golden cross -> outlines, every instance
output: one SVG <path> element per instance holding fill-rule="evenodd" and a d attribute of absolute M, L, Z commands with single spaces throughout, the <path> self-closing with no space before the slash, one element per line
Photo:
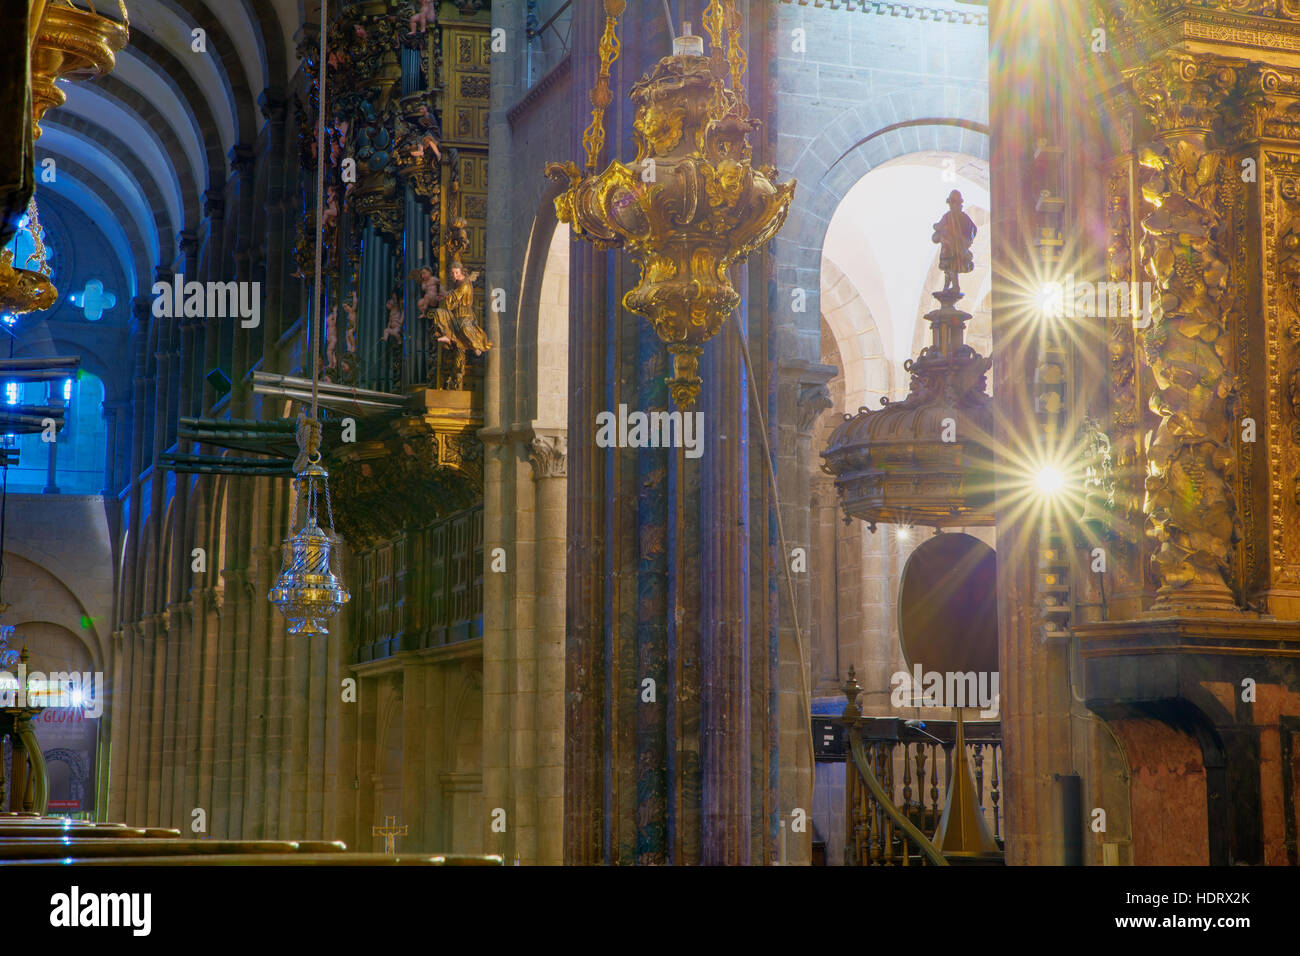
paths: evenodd
<path fill-rule="evenodd" d="M 395 841 L 397 836 L 408 835 L 408 825 L 395 826 L 395 817 L 388 815 L 385 819 L 385 826 L 372 826 L 372 835 L 385 837 L 385 854 L 395 854 Z"/>

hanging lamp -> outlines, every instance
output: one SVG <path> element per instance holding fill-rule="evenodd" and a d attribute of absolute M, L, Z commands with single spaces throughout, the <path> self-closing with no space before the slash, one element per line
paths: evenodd
<path fill-rule="evenodd" d="M 310 417 L 300 411 L 296 436 L 299 449 L 290 505 L 289 533 L 282 543 L 283 567 L 267 598 L 287 618 L 289 634 L 300 636 L 328 636 L 328 622 L 351 598 L 339 571 L 336 547 L 340 540 L 335 532 L 327 471 L 320 463 L 321 422 L 319 417 L 320 331 L 319 317 L 322 309 L 322 227 L 324 200 L 324 151 L 318 152 L 315 263 L 313 305 L 307 321 L 312 367 L 312 400 Z M 322 0 L 318 68 L 319 84 L 317 142 L 324 143 L 326 74 L 326 0 Z M 325 496 L 327 525 L 320 526 L 318 507 L 321 490 Z M 296 531 L 299 498 L 305 499 L 303 527 Z"/>
<path fill-rule="evenodd" d="M 17 236 L 13 241 L 13 248 L 0 249 L 0 314 L 16 316 L 52 308 L 58 299 L 58 293 L 51 279 L 52 270 L 49 265 L 35 198 L 31 198 L 27 212 L 28 228 L 33 240 L 34 250 L 24 263 L 17 263 Z"/>
<path fill-rule="evenodd" d="M 702 37 L 692 36 L 688 24 L 674 41 L 673 54 L 660 60 L 631 90 L 637 156 L 630 165 L 614 160 L 598 175 L 595 167 L 605 143 L 604 114 L 612 99 L 609 83 L 611 66 L 621 52 L 616 25 L 627 4 L 622 0 L 605 0 L 606 25 L 599 47 L 600 69 L 591 94 L 592 121 L 585 134 L 586 172 L 572 162 L 547 164 L 549 177 L 569 180 L 569 188 L 555 200 L 557 219 L 600 248 L 625 250 L 640 266 L 639 284 L 623 297 L 623 307 L 648 319 L 674 358 L 673 377 L 667 381 L 675 403 L 684 408 L 694 404 L 702 383 L 697 370 L 704 343 L 716 335 L 741 300 L 730 278 L 730 267 L 773 238 L 783 225 L 793 197 L 795 181 L 778 185 L 773 166 L 754 167 L 749 137 L 761 124 L 750 118 L 742 83 L 746 62 L 735 0 L 712 0 L 703 15 L 712 50 L 705 57 Z"/>

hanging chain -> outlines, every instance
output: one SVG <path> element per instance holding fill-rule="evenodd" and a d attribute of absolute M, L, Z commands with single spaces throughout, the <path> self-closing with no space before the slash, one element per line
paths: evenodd
<path fill-rule="evenodd" d="M 336 535 L 334 519 L 332 509 L 332 501 L 328 479 L 324 483 L 325 496 L 327 508 L 328 526 L 331 536 Z"/>
<path fill-rule="evenodd" d="M 605 111 L 612 101 L 610 85 L 611 66 L 618 58 L 621 51 L 621 45 L 616 32 L 618 21 L 626 6 L 626 0 L 604 0 L 606 15 L 604 32 L 599 45 L 600 67 L 596 82 L 590 93 L 590 100 L 593 106 L 591 123 L 584 133 L 583 140 L 587 158 L 586 167 L 589 172 L 596 172 L 598 160 L 606 141 L 604 122 Z"/>
<path fill-rule="evenodd" d="M 33 251 L 22 266 L 29 268 L 34 262 L 41 274 L 48 278 L 51 274 L 51 268 L 48 262 L 43 230 L 40 220 L 35 195 L 30 200 L 27 212 L 28 220 L 28 227 L 33 243 Z"/>
<path fill-rule="evenodd" d="M 718 0 L 711 0 L 703 15 L 703 24 L 710 41 L 710 51 L 711 69 L 715 77 L 720 80 L 727 75 L 727 65 L 723 51 L 723 32 L 727 22 L 722 3 Z"/>
<path fill-rule="evenodd" d="M 742 26 L 742 19 L 736 7 L 735 0 L 727 0 L 726 5 L 729 23 L 728 28 L 728 60 L 730 64 L 732 85 L 741 118 L 749 118 L 749 108 L 745 100 L 743 82 L 743 78 L 747 68 L 747 56 L 743 47 Z"/>

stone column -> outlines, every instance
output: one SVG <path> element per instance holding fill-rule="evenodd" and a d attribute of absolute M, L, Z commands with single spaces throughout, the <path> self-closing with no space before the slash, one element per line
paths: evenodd
<path fill-rule="evenodd" d="M 508 839 L 490 829 L 491 810 L 498 807 L 509 809 L 510 753 L 511 727 L 509 662 L 512 654 L 513 621 L 509 612 L 514 590 L 509 574 L 491 572 L 492 549 L 513 538 L 506 524 L 515 508 L 506 479 L 506 470 L 513 465 L 516 447 L 508 432 L 490 426 L 478 431 L 484 446 L 484 523 L 483 538 L 485 562 L 483 580 L 484 602 L 483 669 L 483 789 L 484 797 L 483 844 L 488 852 L 498 852 L 508 856 Z M 518 568 L 517 556 L 507 553 L 508 568 Z M 485 414 L 494 418 L 497 413 L 489 404 Z M 489 378 L 493 376 L 494 363 L 489 362 Z"/>
<path fill-rule="evenodd" d="M 292 258 L 294 236 L 287 230 L 291 222 L 286 215 L 291 190 L 286 187 L 285 152 L 287 99 L 282 89 L 268 86 L 259 96 L 258 105 L 266 121 L 266 142 L 264 146 L 266 184 L 265 199 L 267 216 L 265 243 L 265 303 L 263 313 L 263 351 L 268 361 L 279 356 L 278 341 L 287 324 L 284 275 L 293 270 L 285 268 L 285 263 Z"/>
<path fill-rule="evenodd" d="M 1060 17 L 1047 15 L 1031 0 L 992 0 L 990 7 L 991 61 L 1003 66 L 990 72 L 992 220 L 999 224 L 993 239 L 993 363 L 990 381 L 1001 413 L 996 417 L 995 442 L 999 657 L 1002 717 L 1006 859 L 1007 864 L 1059 864 L 1065 861 L 1059 775 L 1071 773 L 1069 746 L 1069 695 L 1063 646 L 1044 642 L 1036 569 L 1042 530 L 1035 511 L 1024 508 L 1024 464 L 1016 453 L 1040 428 L 1034 402 L 1039 353 L 1035 336 L 1024 334 L 1020 264 L 1036 253 L 1035 245 L 1041 237 L 1033 151 L 1023 145 L 1040 141 L 1058 148 L 1070 118 L 1061 110 L 1077 108 L 1083 97 L 1063 97 L 1058 87 L 1071 72 L 1061 70 L 1058 51 L 1075 51 L 1079 45 Z"/>
<path fill-rule="evenodd" d="M 208 243 L 204 281 L 216 281 L 220 279 L 224 260 L 225 236 L 224 214 L 225 202 L 222 190 L 209 188 L 204 195 L 204 214 L 207 220 Z M 208 371 L 218 366 L 220 357 L 220 322 L 214 316 L 206 316 L 203 322 L 203 358 L 198 373 L 203 380 L 203 397 L 201 414 L 207 414 L 220 397 L 215 389 L 206 379 Z"/>
<path fill-rule="evenodd" d="M 541 865 L 557 865 L 563 863 L 564 779 L 564 679 L 567 477 L 567 439 L 563 432 L 535 434 L 529 455 L 535 486 L 535 520 L 536 558 L 534 562 L 536 707 L 533 722 L 538 734 L 534 753 L 535 769 L 536 829 L 535 862 Z"/>
<path fill-rule="evenodd" d="M 254 215 L 254 176 L 255 156 L 253 148 L 247 144 L 239 143 L 232 148 L 229 154 L 232 175 L 226 189 L 232 192 L 236 204 L 233 220 L 226 227 L 233 229 L 235 280 L 242 283 L 251 281 L 251 256 Z M 242 329 L 238 319 L 222 320 L 231 323 L 233 340 L 231 367 L 232 387 L 238 396 L 242 380 L 253 360 L 250 347 L 252 329 Z M 236 407 L 232 398 L 232 410 Z"/>
<path fill-rule="evenodd" d="M 780 763 L 779 808 L 787 828 L 786 863 L 809 864 L 811 860 L 812 827 L 799 834 L 791 830 L 791 813 L 797 808 L 812 813 L 813 759 L 810 744 L 810 726 L 812 703 L 812 662 L 814 633 L 813 581 L 834 574 L 834 566 L 818 567 L 806 563 L 813 554 L 831 554 L 813 549 L 813 525 L 810 519 L 812 469 L 821 449 L 812 447 L 813 432 L 820 414 L 832 405 L 827 384 L 838 370 L 795 360 L 782 364 L 782 399 L 788 406 L 782 409 L 780 434 L 782 517 L 785 539 L 781 559 L 785 565 L 776 575 L 782 605 L 788 607 L 789 573 L 795 590 L 798 632 L 788 614 L 781 619 L 779 734 Z M 803 549 L 803 571 L 795 571 L 793 549 Z"/>

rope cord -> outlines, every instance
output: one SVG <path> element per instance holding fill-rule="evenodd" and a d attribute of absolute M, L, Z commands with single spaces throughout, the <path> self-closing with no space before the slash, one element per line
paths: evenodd
<path fill-rule="evenodd" d="M 790 553 L 784 532 L 781 503 L 773 457 L 767 433 L 767 428 L 753 371 L 752 360 L 746 336 L 741 330 L 740 323 L 738 319 L 732 323 L 741 346 L 741 351 L 753 399 L 755 413 L 759 423 L 759 432 L 764 450 L 764 457 L 775 508 L 777 530 L 782 554 L 782 560 L 796 645 L 800 659 L 800 689 L 803 699 L 803 715 L 806 720 L 807 733 L 803 738 L 809 752 L 810 767 L 815 762 L 812 741 L 811 712 L 811 693 L 808 660 L 798 616 L 795 590 L 789 563 Z"/>
<path fill-rule="evenodd" d="M 314 291 L 312 309 L 308 319 L 312 370 L 312 404 L 311 419 L 319 419 L 318 389 L 320 373 L 320 319 L 323 302 L 322 276 L 325 163 L 326 146 L 325 133 L 327 64 L 326 60 L 327 0 L 321 0 L 318 70 L 317 174 L 316 218 Z"/>

